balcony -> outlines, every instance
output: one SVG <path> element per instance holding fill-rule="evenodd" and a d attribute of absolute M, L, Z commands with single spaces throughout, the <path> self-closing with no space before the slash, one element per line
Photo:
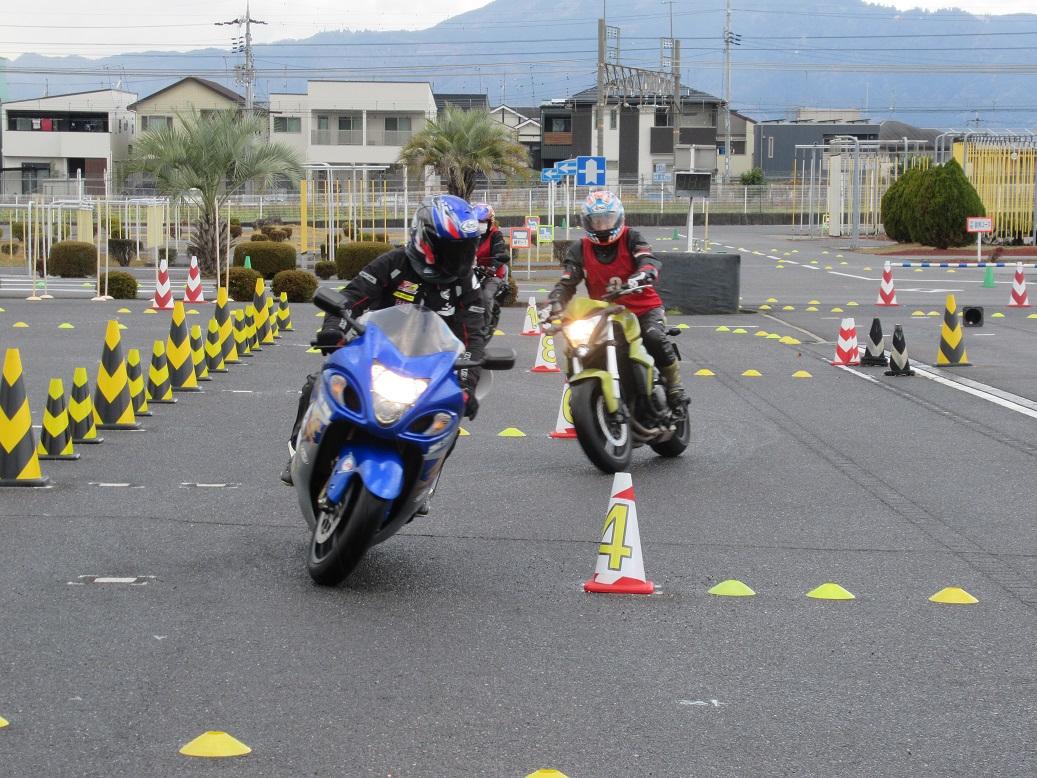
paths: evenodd
<path fill-rule="evenodd" d="M 544 132 L 542 138 L 542 144 L 552 146 L 571 146 L 573 142 L 573 134 L 570 130 L 569 132 Z"/>
<path fill-rule="evenodd" d="M 367 145 L 372 146 L 378 146 L 401 147 L 407 144 L 414 135 L 413 130 L 390 130 L 374 129 L 369 127 L 367 141 Z"/>
<path fill-rule="evenodd" d="M 112 135 L 107 132 L 77 132 L 5 131 L 3 135 L 3 149 L 5 157 L 69 158 L 109 158 L 112 148 Z"/>
<path fill-rule="evenodd" d="M 353 130 L 311 130 L 311 144 L 322 146 L 346 146 L 363 145 L 363 134 L 362 130 L 357 129 Z"/>

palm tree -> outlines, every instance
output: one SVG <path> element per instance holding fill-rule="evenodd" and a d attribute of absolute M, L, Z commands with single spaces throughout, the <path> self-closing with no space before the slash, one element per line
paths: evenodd
<path fill-rule="evenodd" d="M 226 219 L 217 220 L 217 215 L 229 197 L 252 183 L 265 190 L 281 177 L 299 177 L 303 166 L 296 152 L 283 144 L 262 142 L 265 121 L 260 117 L 227 110 L 200 115 L 196 112 L 180 117 L 179 126 L 167 126 L 144 133 L 135 145 L 126 170 L 151 174 L 159 192 L 172 198 L 180 198 L 198 207 L 201 213 L 188 251 L 198 256 L 202 271 L 215 272 L 218 242 L 226 229 Z"/>
<path fill-rule="evenodd" d="M 444 181 L 450 194 L 469 199 L 474 190 L 478 173 L 488 177 L 495 174 L 529 176 L 528 156 L 524 147 L 514 139 L 510 129 L 481 112 L 447 108 L 436 121 L 428 123 L 422 131 L 415 135 L 401 151 L 400 162 L 418 174 L 427 166 L 432 167 Z"/>

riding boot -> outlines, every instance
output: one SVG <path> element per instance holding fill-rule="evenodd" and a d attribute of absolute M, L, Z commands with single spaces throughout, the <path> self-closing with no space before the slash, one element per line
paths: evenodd
<path fill-rule="evenodd" d="M 666 393 L 668 404 L 673 412 L 683 414 L 689 401 L 683 387 L 679 362 L 674 361 L 671 365 L 660 367 L 660 372 L 666 387 Z"/>
<path fill-rule="evenodd" d="M 293 435 L 293 439 L 289 443 L 289 448 L 290 456 L 281 474 L 280 479 L 282 482 L 289 486 L 293 486 L 294 483 L 291 471 L 292 463 L 294 458 L 295 450 L 294 441 L 295 439 Z"/>

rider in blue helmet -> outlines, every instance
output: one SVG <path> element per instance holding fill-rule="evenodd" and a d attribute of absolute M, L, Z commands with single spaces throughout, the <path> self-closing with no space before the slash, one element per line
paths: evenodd
<path fill-rule="evenodd" d="M 475 255 L 480 236 L 478 219 L 471 205 L 462 198 L 450 195 L 438 195 L 426 199 L 415 212 L 405 246 L 393 249 L 379 256 L 365 267 L 340 291 L 351 305 L 351 316 L 358 317 L 368 310 L 375 310 L 408 303 L 423 306 L 439 314 L 465 346 L 467 359 L 482 359 L 485 344 L 484 309 L 479 285 L 473 274 Z M 317 341 L 329 349 L 343 345 L 346 337 L 338 316 L 326 315 Z M 460 375 L 466 399 L 465 415 L 473 419 L 479 407 L 473 391 L 480 375 L 478 369 L 468 369 Z M 313 373 L 304 385 L 290 444 L 292 452 L 302 418 L 309 405 L 313 384 L 319 373 Z M 291 484 L 290 465 L 280 477 L 287 483 Z"/>

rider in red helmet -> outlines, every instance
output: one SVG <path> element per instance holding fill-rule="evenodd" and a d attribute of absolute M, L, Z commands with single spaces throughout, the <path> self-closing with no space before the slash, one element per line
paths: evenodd
<path fill-rule="evenodd" d="M 476 268 L 482 287 L 483 305 L 486 310 L 487 328 L 492 320 L 493 302 L 502 284 L 507 282 L 509 268 L 510 254 L 502 234 L 496 223 L 493 207 L 486 203 L 474 203 L 473 209 L 479 222 L 480 239 L 476 252 Z"/>

